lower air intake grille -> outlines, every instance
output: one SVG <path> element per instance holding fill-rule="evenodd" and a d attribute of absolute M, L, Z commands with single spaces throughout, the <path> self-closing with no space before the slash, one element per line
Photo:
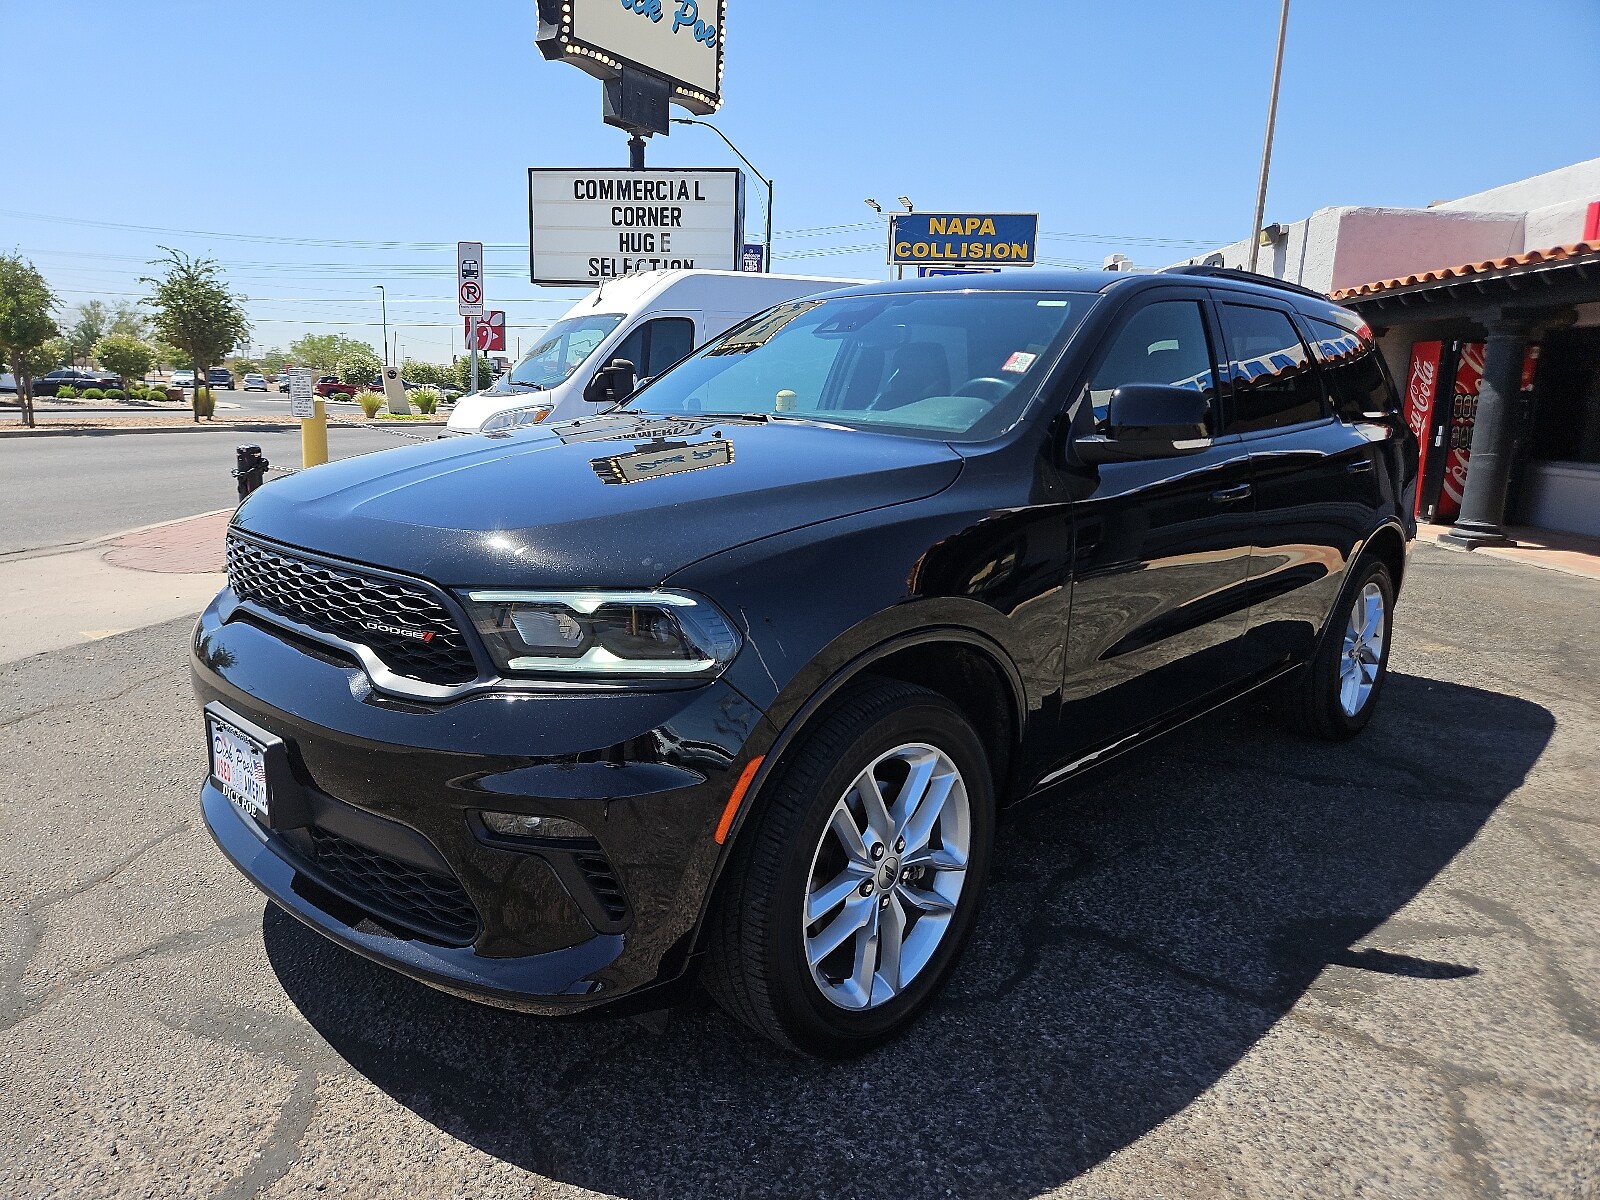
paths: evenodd
<path fill-rule="evenodd" d="M 627 915 L 627 904 L 625 896 L 608 861 L 600 855 L 582 854 L 576 856 L 577 864 L 602 908 L 612 921 L 620 921 Z"/>
<path fill-rule="evenodd" d="M 338 568 L 230 533 L 225 547 L 229 585 L 239 598 L 288 620 L 369 648 L 394 673 L 431 684 L 447 686 L 471 682 L 478 674 L 476 663 L 454 618 L 442 602 L 424 587 L 365 573 L 354 567 Z"/>
<path fill-rule="evenodd" d="M 455 879 L 421 870 L 314 826 L 310 831 L 315 865 L 331 880 L 377 914 L 390 917 L 425 934 L 456 944 L 468 944 L 478 935 L 479 919 L 469 899 Z"/>

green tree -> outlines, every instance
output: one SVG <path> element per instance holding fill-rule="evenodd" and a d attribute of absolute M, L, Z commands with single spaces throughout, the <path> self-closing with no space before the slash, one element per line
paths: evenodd
<path fill-rule="evenodd" d="M 363 343 L 357 343 L 337 362 L 337 374 L 342 382 L 364 388 L 370 385 L 375 376 L 381 375 L 383 364 L 372 349 Z"/>
<path fill-rule="evenodd" d="M 289 348 L 289 355 L 297 365 L 311 368 L 320 375 L 335 374 L 340 359 L 357 352 L 373 353 L 365 342 L 339 334 L 308 334 L 293 342 Z"/>
<path fill-rule="evenodd" d="M 240 298 L 223 283 L 217 263 L 211 259 L 197 259 L 163 246 L 164 258 L 151 261 L 153 266 L 166 266 L 165 274 L 159 278 L 144 277 L 140 281 L 153 285 L 153 294 L 146 302 L 153 310 L 153 324 L 156 335 L 182 351 L 190 357 L 198 381 L 204 381 L 206 370 L 222 361 L 229 351 L 247 337 L 251 329 Z"/>
<path fill-rule="evenodd" d="M 57 301 L 55 296 L 33 264 L 18 254 L 0 255 L 0 355 L 10 366 L 16 378 L 18 397 L 24 424 L 31 427 L 35 424 L 32 391 L 33 376 L 49 371 L 56 364 L 47 362 L 46 343 L 58 333 L 53 314 Z"/>
<path fill-rule="evenodd" d="M 149 370 L 154 359 L 154 352 L 148 344 L 137 338 L 122 334 L 111 333 L 102 337 L 93 345 L 93 355 L 102 366 L 122 376 L 128 386 L 138 383 Z"/>
<path fill-rule="evenodd" d="M 407 381 L 429 386 L 436 386 L 447 381 L 453 382 L 453 372 L 448 368 L 441 367 L 435 364 L 406 359 L 402 367 L 402 378 Z"/>
<path fill-rule="evenodd" d="M 271 348 L 264 352 L 259 361 L 262 368 L 266 373 L 280 376 L 286 364 L 290 361 L 288 355 L 282 350 L 275 348 Z"/>
<path fill-rule="evenodd" d="M 72 361 L 76 363 L 89 358 L 96 343 L 108 330 L 111 318 L 106 305 L 100 300 L 90 300 L 79 306 L 74 319 L 67 332 Z"/>
<path fill-rule="evenodd" d="M 157 366 L 164 369 L 189 368 L 192 364 L 187 354 L 163 339 L 156 337 L 150 343 L 153 349 Z"/>
<path fill-rule="evenodd" d="M 144 341 L 149 341 L 149 322 L 145 315 L 132 303 L 120 300 L 112 309 L 107 332 L 131 337 Z"/>

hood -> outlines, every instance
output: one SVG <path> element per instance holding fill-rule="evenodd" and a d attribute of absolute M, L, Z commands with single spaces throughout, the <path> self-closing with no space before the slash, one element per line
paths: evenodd
<path fill-rule="evenodd" d="M 707 555 L 798 527 L 932 495 L 954 482 L 963 460 L 945 442 L 785 421 L 768 423 L 616 414 L 501 435 L 450 438 L 335 462 L 273 482 L 254 493 L 234 517 L 237 527 L 299 547 L 431 579 L 446 586 L 633 587 L 652 585 Z"/>

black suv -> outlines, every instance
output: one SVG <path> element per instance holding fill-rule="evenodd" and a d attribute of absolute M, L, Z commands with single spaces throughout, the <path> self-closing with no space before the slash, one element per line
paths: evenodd
<path fill-rule="evenodd" d="M 1394 603 L 1407 561 L 1415 454 L 1382 359 L 1361 319 L 1313 294 L 1217 270 L 1141 275 L 1033 272 L 864 286 L 782 305 L 739 326 L 638 391 L 620 359 L 604 371 L 613 405 L 572 423 L 418 445 L 331 464 L 268 484 L 240 507 L 227 540 L 228 584 L 197 625 L 192 664 L 212 752 L 203 815 L 220 848 L 281 907 L 349 949 L 444 990 L 536 1014 L 660 1009 L 699 977 L 737 1020 L 784 1045 L 831 1056 L 863 1051 L 901 1030 L 933 999 L 972 935 L 999 810 L 1253 689 L 1270 685 L 1286 718 L 1307 734 L 1343 740 L 1363 729 L 1384 681 Z"/>

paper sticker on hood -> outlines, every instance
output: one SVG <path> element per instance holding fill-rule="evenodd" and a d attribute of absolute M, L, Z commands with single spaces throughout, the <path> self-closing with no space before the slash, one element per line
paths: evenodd
<path fill-rule="evenodd" d="M 593 459 L 591 464 L 602 481 L 609 484 L 631 484 L 683 473 L 730 465 L 734 460 L 734 449 L 730 442 L 722 440 L 694 444 L 657 439 L 629 454 Z"/>

